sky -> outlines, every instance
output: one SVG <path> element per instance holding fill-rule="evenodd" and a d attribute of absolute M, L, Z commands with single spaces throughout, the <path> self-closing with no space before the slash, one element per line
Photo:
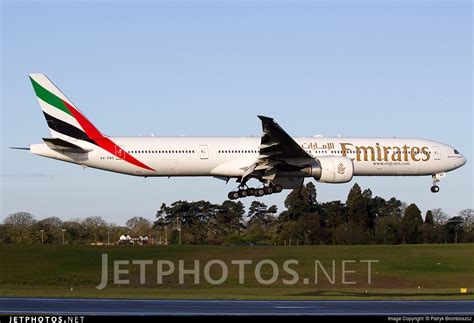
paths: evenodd
<path fill-rule="evenodd" d="M 1 193 L 0 222 L 13 212 L 31 212 L 37 220 L 55 215 L 63 220 L 99 216 L 112 223 L 121 224 L 135 215 L 152 220 L 161 204 L 178 200 L 222 202 L 236 185 L 211 178 L 139 178 L 91 169 L 40 157 L 8 148 L 42 142 L 49 132 L 28 78 L 28 73 L 45 73 L 103 133 L 114 136 L 138 135 L 195 136 L 260 136 L 261 125 L 256 115 L 272 116 L 291 135 L 419 137 L 436 140 L 456 147 L 469 160 L 465 166 L 448 174 L 442 180 L 439 194 L 431 194 L 431 177 L 357 177 L 349 184 L 316 184 L 319 201 L 345 200 L 354 182 L 385 198 L 394 196 L 407 203 L 416 203 L 423 212 L 433 208 L 441 208 L 452 217 L 463 208 L 473 208 L 472 15 L 472 1 L 155 1 L 69 1 L 20 1 L 2 0 L 1 5 Z M 260 198 L 267 205 L 276 204 L 281 212 L 286 193 Z M 244 199 L 247 207 L 253 199 Z"/>

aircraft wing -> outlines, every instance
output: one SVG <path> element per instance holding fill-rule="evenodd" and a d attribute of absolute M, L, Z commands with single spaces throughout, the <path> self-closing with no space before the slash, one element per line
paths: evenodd
<path fill-rule="evenodd" d="M 289 158 L 312 158 L 302 147 L 297 144 L 291 136 L 290 136 L 271 118 L 263 116 L 258 116 L 262 123 L 263 135 L 261 139 L 260 156 L 264 156 L 270 158 L 276 158 L 280 159 Z"/>
<path fill-rule="evenodd" d="M 263 134 L 261 138 L 261 143 L 259 148 L 260 152 L 256 162 L 246 169 L 242 178 L 242 180 L 250 176 L 260 178 L 266 180 L 273 180 L 277 175 L 278 169 L 292 167 L 292 161 L 297 160 L 307 160 L 312 158 L 302 147 L 295 142 L 293 138 L 289 135 L 271 118 L 263 116 L 258 116 L 262 123 Z"/>

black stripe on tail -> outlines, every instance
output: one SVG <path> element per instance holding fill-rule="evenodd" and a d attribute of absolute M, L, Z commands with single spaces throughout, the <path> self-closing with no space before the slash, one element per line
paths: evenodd
<path fill-rule="evenodd" d="M 57 132 L 68 136 L 73 138 L 87 141 L 96 144 L 93 140 L 89 138 L 85 132 L 72 125 L 54 117 L 50 115 L 43 111 L 45 117 L 48 124 L 49 128 Z"/>

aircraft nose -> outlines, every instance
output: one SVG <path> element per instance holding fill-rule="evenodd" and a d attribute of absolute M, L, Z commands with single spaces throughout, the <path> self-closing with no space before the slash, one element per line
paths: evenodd
<path fill-rule="evenodd" d="M 467 160 L 465 156 L 463 155 L 461 155 L 462 157 L 461 165 L 459 166 L 462 166 L 466 164 Z"/>

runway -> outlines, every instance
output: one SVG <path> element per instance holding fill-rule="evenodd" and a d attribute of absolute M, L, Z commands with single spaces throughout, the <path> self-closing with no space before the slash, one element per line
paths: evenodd
<path fill-rule="evenodd" d="M 474 301 L 256 301 L 208 300 L 148 300 L 126 299 L 86 299 L 20 298 L 0 298 L 0 314 L 40 314 L 59 315 L 165 315 L 474 315 Z"/>

